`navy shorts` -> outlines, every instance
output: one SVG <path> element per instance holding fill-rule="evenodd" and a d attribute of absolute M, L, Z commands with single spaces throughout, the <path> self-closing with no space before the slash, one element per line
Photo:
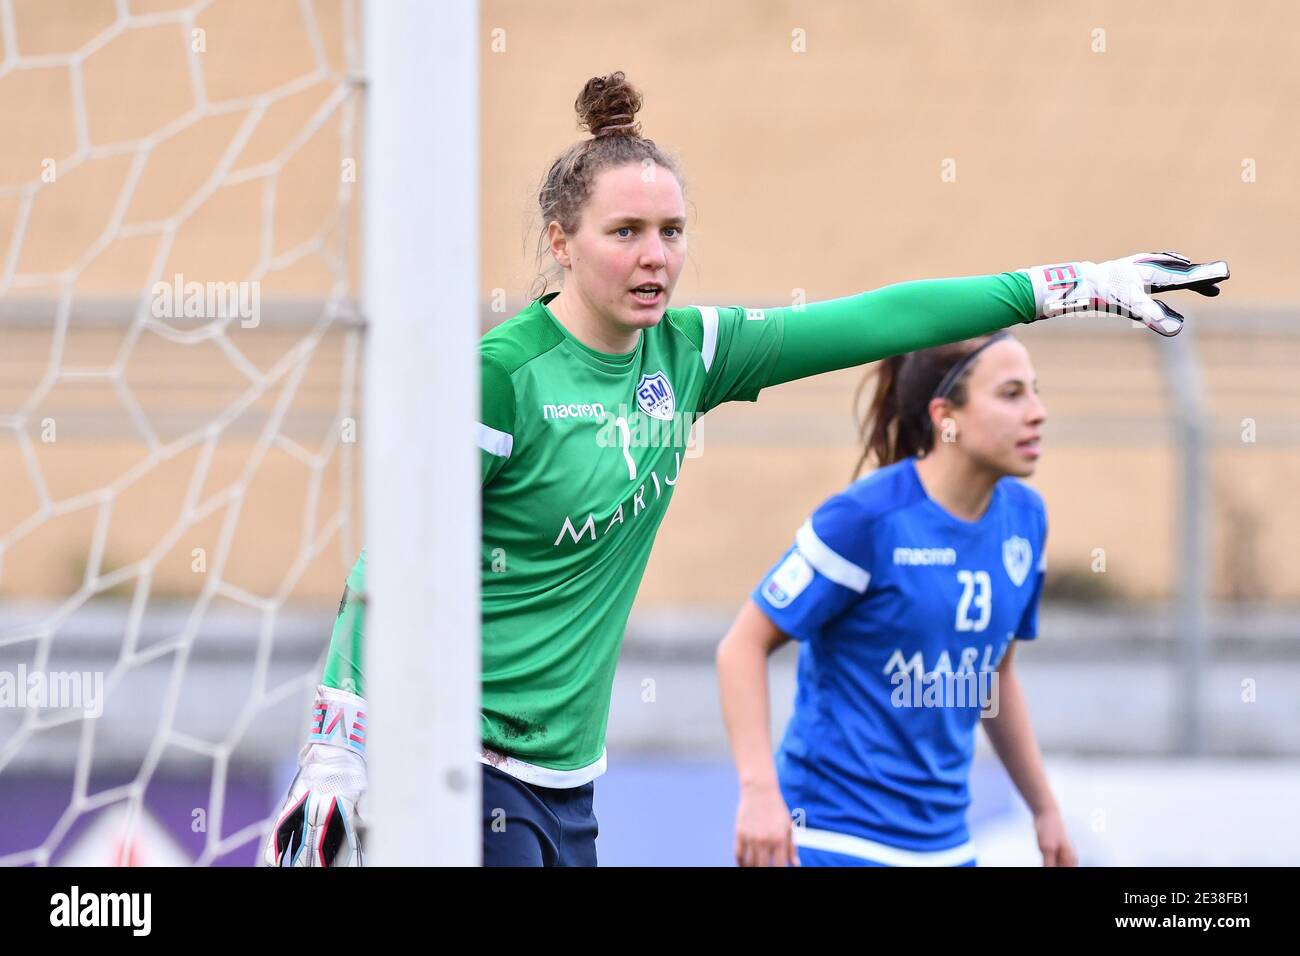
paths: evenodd
<path fill-rule="evenodd" d="M 597 866 L 595 839 L 599 832 L 593 809 L 594 781 L 573 789 L 555 789 L 528 784 L 490 765 L 482 764 L 483 866 Z"/>

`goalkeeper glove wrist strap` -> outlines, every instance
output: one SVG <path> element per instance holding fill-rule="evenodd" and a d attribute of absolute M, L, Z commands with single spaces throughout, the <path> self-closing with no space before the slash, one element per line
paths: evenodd
<path fill-rule="evenodd" d="M 367 702 L 364 698 L 346 691 L 319 684 L 312 710 L 312 715 L 306 747 L 317 744 L 340 747 L 356 753 L 364 759 L 366 751 L 366 716 Z"/>

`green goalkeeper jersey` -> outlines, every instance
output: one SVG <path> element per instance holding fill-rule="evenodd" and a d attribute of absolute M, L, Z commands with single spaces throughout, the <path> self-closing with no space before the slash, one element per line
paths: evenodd
<path fill-rule="evenodd" d="M 483 336 L 480 343 L 482 400 L 478 434 L 482 467 L 481 610 L 482 631 L 482 737 L 490 762 L 528 782 L 551 787 L 579 787 L 605 770 L 604 742 L 615 669 L 629 614 L 660 524 L 690 455 L 691 427 L 697 417 L 725 401 L 755 401 L 762 387 L 975 335 L 1034 318 L 1033 292 L 1025 275 L 1006 274 L 905 283 L 842 299 L 768 310 L 708 306 L 669 309 L 655 327 L 643 330 L 632 353 L 616 355 L 594 351 L 570 334 L 545 306 L 557 293 L 544 297 Z M 348 581 L 323 682 L 363 694 L 360 657 L 364 552 Z"/>

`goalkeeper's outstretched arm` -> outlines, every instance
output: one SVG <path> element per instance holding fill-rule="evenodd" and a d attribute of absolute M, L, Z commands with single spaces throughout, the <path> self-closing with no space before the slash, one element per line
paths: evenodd
<path fill-rule="evenodd" d="M 1040 266 L 994 275 L 903 282 L 844 298 L 765 312 L 783 315 L 783 340 L 762 385 L 766 387 L 829 371 L 865 364 L 882 358 L 983 335 L 1008 326 L 1073 313 L 1100 313 L 1140 321 L 1163 336 L 1173 336 L 1182 328 L 1183 316 L 1152 295 L 1177 290 L 1190 290 L 1209 297 L 1219 294 L 1218 284 L 1230 277 L 1227 262 L 1195 263 L 1175 252 L 1140 254 L 1104 262 L 1079 261 Z"/>
<path fill-rule="evenodd" d="M 366 708 L 362 664 L 362 643 L 364 627 L 365 553 L 363 549 L 347 580 L 332 634 L 326 665 L 313 705 L 308 740 L 299 753 L 299 768 L 263 848 L 262 863 L 269 866 L 362 866 L 361 834 L 363 827 L 358 805 L 366 788 Z"/>

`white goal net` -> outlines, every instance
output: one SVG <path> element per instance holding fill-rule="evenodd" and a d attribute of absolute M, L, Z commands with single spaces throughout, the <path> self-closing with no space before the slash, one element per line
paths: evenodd
<path fill-rule="evenodd" d="M 252 863 L 266 822 L 291 776 L 344 578 L 360 547 L 357 433 L 362 322 L 358 310 L 359 8 L 349 0 L 0 0 L 0 112 L 7 120 L 0 152 L 0 708 L 0 790 L 4 795 L 0 864 Z"/>

